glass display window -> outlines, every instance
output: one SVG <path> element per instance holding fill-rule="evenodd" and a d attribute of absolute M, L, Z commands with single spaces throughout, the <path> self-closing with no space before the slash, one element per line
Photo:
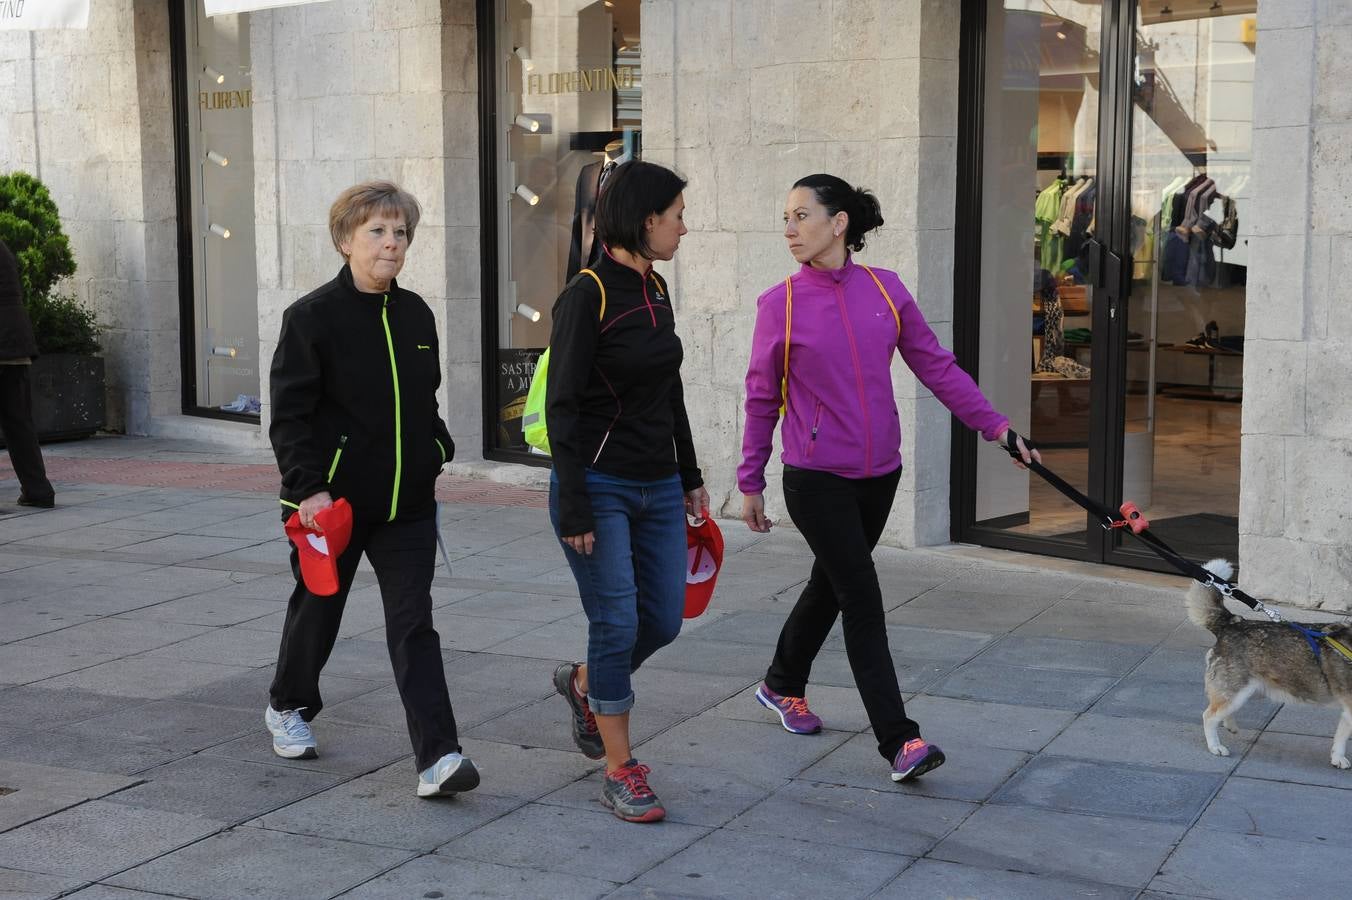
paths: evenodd
<path fill-rule="evenodd" d="M 642 91 L 639 0 L 560 0 L 548 3 L 508 0 L 497 5 L 493 28 L 496 123 L 495 142 L 496 286 L 496 304 L 489 304 L 493 321 L 487 324 L 495 356 L 487 389 L 491 418 L 486 450 L 513 454 L 530 452 L 522 437 L 521 414 L 538 358 L 548 344 L 554 300 L 572 277 L 600 256 L 593 223 L 596 196 L 613 166 L 641 155 Z"/>
<path fill-rule="evenodd" d="M 185 411 L 258 419 L 260 408 L 260 385 L 253 157 L 252 72 L 248 13 L 206 16 L 202 0 L 183 0 L 183 48 L 180 71 L 183 120 L 179 124 L 181 242 L 180 250 L 184 288 L 183 369 Z"/>

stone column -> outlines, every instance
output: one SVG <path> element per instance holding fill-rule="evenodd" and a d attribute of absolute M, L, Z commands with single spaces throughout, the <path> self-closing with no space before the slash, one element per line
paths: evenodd
<path fill-rule="evenodd" d="M 91 6 L 89 29 L 0 33 L 0 159 L 2 169 L 27 171 L 45 182 L 58 206 L 78 267 L 75 277 L 57 288 L 91 305 L 105 329 L 102 339 L 108 387 L 107 423 L 110 428 L 143 434 L 152 415 L 179 408 L 180 389 L 174 189 L 167 6 L 151 0 L 116 0 Z"/>
<path fill-rule="evenodd" d="M 1352 319 L 1352 127 L 1352 6 L 1333 0 L 1265 0 L 1259 5 L 1253 151 L 1254 220 L 1249 226 L 1252 259 L 1247 294 L 1241 470 L 1240 555 L 1242 584 L 1248 592 L 1298 605 L 1347 610 L 1352 602 L 1352 557 L 1347 536 L 1352 525 Z"/>
<path fill-rule="evenodd" d="M 422 295 L 438 318 L 445 382 L 438 398 L 462 456 L 479 456 L 481 409 L 475 41 L 473 0 L 406 0 L 390 5 L 367 0 L 336 0 L 328 3 L 252 14 L 260 333 L 264 432 L 270 415 L 266 367 L 274 350 L 282 313 L 292 301 L 332 278 L 342 265 L 327 229 L 328 208 L 341 190 L 358 181 L 380 178 L 398 183 L 418 197 L 423 213 L 399 283 Z"/>

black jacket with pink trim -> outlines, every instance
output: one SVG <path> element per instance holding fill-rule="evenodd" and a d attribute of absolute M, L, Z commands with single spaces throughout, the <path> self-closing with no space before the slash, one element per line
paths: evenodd
<path fill-rule="evenodd" d="M 665 283 L 651 268 L 645 276 L 605 255 L 594 268 L 606 289 L 605 319 L 601 318 L 601 292 L 595 280 L 583 272 L 570 281 L 554 304 L 546 398 L 546 421 L 559 489 L 560 529 L 564 536 L 583 534 L 595 528 L 584 475 L 588 468 L 616 477 L 650 482 L 678 473 L 687 492 L 704 484 L 697 463 L 680 377 L 683 349 L 675 330 L 670 294 Z"/>

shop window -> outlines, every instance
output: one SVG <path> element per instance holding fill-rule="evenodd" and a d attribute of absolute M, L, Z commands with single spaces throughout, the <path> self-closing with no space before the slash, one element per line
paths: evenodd
<path fill-rule="evenodd" d="M 497 225 L 496 305 L 490 306 L 489 334 L 496 334 L 492 377 L 487 385 L 492 421 L 486 441 L 489 452 L 528 453 L 522 434 L 521 414 L 536 362 L 549 340 L 552 306 L 565 283 L 600 254 L 592 229 L 596 193 L 612 167 L 641 153 L 640 0 L 560 0 L 546 4 L 509 0 L 497 6 L 494 24 L 497 135 L 495 210 Z"/>
<path fill-rule="evenodd" d="M 260 392 L 252 116 L 253 104 L 248 14 L 206 16 L 202 0 L 183 0 L 179 61 L 181 99 L 178 138 L 184 401 L 185 412 L 239 416 L 257 420 Z"/>

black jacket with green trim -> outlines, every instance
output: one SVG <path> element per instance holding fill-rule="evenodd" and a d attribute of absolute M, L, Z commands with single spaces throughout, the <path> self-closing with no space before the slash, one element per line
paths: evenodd
<path fill-rule="evenodd" d="M 559 486 L 560 532 L 565 536 L 584 534 L 595 527 L 585 480 L 586 469 L 636 481 L 655 481 L 679 472 L 685 492 L 702 485 L 679 375 L 684 351 L 675 330 L 670 295 L 665 283 L 650 269 L 645 277 L 605 254 L 593 268 L 607 289 L 604 319 L 600 318 L 601 292 L 594 279 L 581 273 L 566 286 L 554 305 L 546 395 L 546 416 L 551 452 Z"/>
<path fill-rule="evenodd" d="M 454 453 L 454 444 L 437 408 L 436 391 L 442 379 L 435 316 L 420 296 L 393 283 L 384 295 L 358 292 L 346 265 L 334 280 L 293 303 L 284 313 L 271 368 L 272 415 L 269 435 L 282 477 L 281 500 L 284 518 L 307 497 L 322 491 L 348 499 L 357 517 L 380 520 L 415 519 L 434 513 L 434 479 Z"/>

